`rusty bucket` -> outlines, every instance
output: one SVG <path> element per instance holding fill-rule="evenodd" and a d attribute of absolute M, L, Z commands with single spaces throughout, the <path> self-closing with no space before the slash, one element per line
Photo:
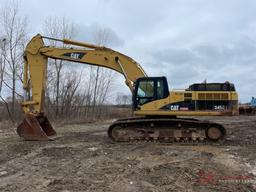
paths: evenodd
<path fill-rule="evenodd" d="M 46 116 L 40 115 L 41 116 L 36 116 L 27 114 L 24 119 L 22 123 L 17 127 L 17 131 L 18 135 L 26 140 L 35 140 L 42 141 L 51 140 L 53 139 L 49 137 L 56 135 L 56 133 Z"/>

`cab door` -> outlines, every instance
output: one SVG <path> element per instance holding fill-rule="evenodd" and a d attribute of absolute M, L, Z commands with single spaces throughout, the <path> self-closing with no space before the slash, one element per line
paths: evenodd
<path fill-rule="evenodd" d="M 135 90 L 133 96 L 133 106 L 134 110 L 136 110 L 140 108 L 140 106 L 141 106 L 149 102 L 150 102 L 168 97 L 169 95 L 168 85 L 167 82 L 166 77 L 145 77 L 137 79 L 137 80 L 135 84 Z"/>

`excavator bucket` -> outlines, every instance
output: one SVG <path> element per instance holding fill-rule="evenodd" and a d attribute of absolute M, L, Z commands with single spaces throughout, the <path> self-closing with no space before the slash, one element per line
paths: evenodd
<path fill-rule="evenodd" d="M 35 140 L 42 141 L 51 140 L 50 136 L 52 136 L 56 135 L 56 133 L 46 116 L 39 116 L 29 115 L 27 114 L 24 119 L 22 123 L 18 126 L 17 131 L 18 135 L 26 140 Z"/>

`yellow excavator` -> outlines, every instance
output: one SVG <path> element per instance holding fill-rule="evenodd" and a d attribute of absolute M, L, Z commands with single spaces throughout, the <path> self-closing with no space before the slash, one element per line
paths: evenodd
<path fill-rule="evenodd" d="M 106 67 L 122 74 L 125 78 L 125 82 L 132 92 L 134 117 L 118 120 L 112 123 L 108 130 L 108 135 L 110 139 L 116 142 L 127 142 L 140 140 L 166 142 L 176 142 L 181 141 L 185 142 L 216 141 L 223 140 L 226 134 L 225 128 L 221 125 L 214 122 L 200 120 L 189 117 L 179 117 L 182 116 L 219 116 L 236 115 L 238 112 L 238 96 L 235 90 L 234 84 L 228 82 L 222 83 L 199 83 L 190 85 L 186 90 L 175 90 L 169 91 L 166 77 L 148 77 L 142 67 L 135 61 L 131 58 L 121 53 L 106 47 L 89 44 L 66 39 L 63 40 L 42 36 L 38 34 L 32 38 L 26 47 L 24 54 L 24 66 L 23 87 L 25 91 L 24 101 L 22 105 L 25 116 L 24 121 L 17 127 L 17 133 L 26 140 L 48 140 L 56 134 L 48 119 L 44 113 L 44 100 L 46 84 L 48 58 L 57 59 L 80 63 Z M 61 41 L 70 47 L 53 47 L 45 45 L 43 39 L 49 39 L 53 41 Z"/>

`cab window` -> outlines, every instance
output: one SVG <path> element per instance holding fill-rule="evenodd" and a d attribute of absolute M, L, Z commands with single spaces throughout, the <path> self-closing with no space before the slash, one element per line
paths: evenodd
<path fill-rule="evenodd" d="M 161 99 L 165 97 L 164 92 L 164 84 L 162 79 L 160 80 L 158 80 L 157 83 L 157 99 Z"/>
<path fill-rule="evenodd" d="M 135 84 L 135 89 L 133 97 L 133 107 L 135 110 L 139 106 L 146 104 L 146 103 L 161 99 L 168 97 L 169 94 L 167 81 L 165 77 L 144 77 L 137 79 L 137 80 Z"/>
<path fill-rule="evenodd" d="M 152 81 L 141 81 L 139 84 L 137 96 L 140 97 L 154 97 L 154 82 Z"/>

